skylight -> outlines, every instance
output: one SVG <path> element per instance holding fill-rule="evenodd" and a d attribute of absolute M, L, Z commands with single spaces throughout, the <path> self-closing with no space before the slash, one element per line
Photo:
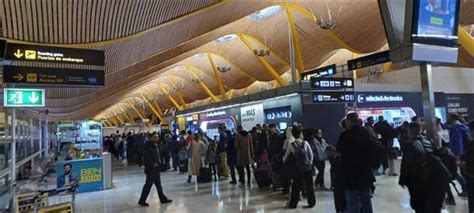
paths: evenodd
<path fill-rule="evenodd" d="M 216 42 L 218 44 L 222 44 L 233 41 L 238 37 L 236 34 L 230 34 L 223 36 L 216 39 L 213 41 Z"/>
<path fill-rule="evenodd" d="M 265 19 L 269 18 L 283 10 L 283 7 L 278 5 L 274 6 L 272 6 L 265 8 L 250 15 L 247 17 L 249 18 L 256 21 Z"/>

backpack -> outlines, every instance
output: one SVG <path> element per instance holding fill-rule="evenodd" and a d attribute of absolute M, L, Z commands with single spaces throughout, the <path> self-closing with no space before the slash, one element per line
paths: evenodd
<path fill-rule="evenodd" d="M 452 179 L 453 175 L 443 162 L 441 154 L 438 149 L 433 146 L 431 142 L 426 140 L 422 140 L 421 143 L 425 153 L 424 160 L 420 173 L 421 173 L 420 177 L 422 181 L 426 183 L 435 184 L 447 184 Z M 430 145 L 433 150 L 432 152 L 427 152 L 427 146 Z"/>
<path fill-rule="evenodd" d="M 369 154 L 370 160 L 370 164 L 371 168 L 379 168 L 383 161 L 384 161 L 385 155 L 385 148 L 382 143 L 382 142 L 376 139 L 371 137 L 370 139 L 369 150 L 370 156 Z"/>
<path fill-rule="evenodd" d="M 294 156 L 295 156 L 297 170 L 301 172 L 304 172 L 311 171 L 312 167 L 312 163 L 310 160 L 306 150 L 305 149 L 305 142 L 304 142 L 300 145 L 297 144 L 297 142 L 292 142 L 294 143 L 291 143 L 295 150 Z"/>

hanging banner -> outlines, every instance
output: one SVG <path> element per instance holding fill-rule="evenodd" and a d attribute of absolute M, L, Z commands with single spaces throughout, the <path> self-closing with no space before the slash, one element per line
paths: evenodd
<path fill-rule="evenodd" d="M 241 124 L 244 130 L 245 130 L 249 131 L 258 124 L 264 124 L 264 115 L 263 104 L 256 104 L 258 105 L 254 105 L 243 107 L 241 109 Z"/>

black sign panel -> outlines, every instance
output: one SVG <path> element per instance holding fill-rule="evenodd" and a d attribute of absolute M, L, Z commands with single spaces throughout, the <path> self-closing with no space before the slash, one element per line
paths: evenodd
<path fill-rule="evenodd" d="M 6 44 L 6 40 L 1 40 L 0 38 L 0 58 L 4 58 L 5 54 Z"/>
<path fill-rule="evenodd" d="M 29 61 L 40 62 L 61 63 L 104 66 L 105 62 L 105 58 L 104 51 L 98 50 L 81 49 L 71 48 L 55 47 L 49 46 L 31 45 L 12 43 L 8 43 L 6 49 L 5 58 L 6 60 Z"/>
<path fill-rule="evenodd" d="M 333 89 L 353 89 L 354 87 L 354 82 L 353 78 L 319 78 L 311 77 L 311 87 L 317 89 L 325 90 L 328 89 L 328 90 Z"/>
<path fill-rule="evenodd" d="M 283 121 L 287 121 L 291 122 L 293 117 L 293 112 L 292 114 L 291 106 L 283 106 L 285 107 L 281 107 L 266 109 L 264 111 L 265 117 L 267 122 Z"/>
<path fill-rule="evenodd" d="M 29 67 L 15 66 L 4 66 L 3 77 L 4 83 L 18 84 L 39 85 L 68 85 L 91 86 L 104 86 L 104 70 L 84 70 L 72 69 L 50 68 Z"/>
<path fill-rule="evenodd" d="M 309 81 L 311 77 L 316 77 L 330 76 L 336 74 L 337 71 L 336 64 L 333 64 L 328 66 L 315 69 L 301 74 L 301 79 L 304 81 Z"/>
<path fill-rule="evenodd" d="M 391 61 L 389 53 L 389 51 L 385 51 L 381 52 L 366 56 L 350 60 L 347 62 L 349 70 L 353 70 L 362 68 L 372 66 L 383 63 L 389 62 Z"/>
<path fill-rule="evenodd" d="M 312 93 L 312 98 L 314 103 L 351 103 L 355 102 L 355 96 L 354 92 L 314 92 L 316 93 Z"/>

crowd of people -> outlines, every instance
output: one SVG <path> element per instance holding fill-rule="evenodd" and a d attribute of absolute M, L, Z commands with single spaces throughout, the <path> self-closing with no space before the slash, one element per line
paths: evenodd
<path fill-rule="evenodd" d="M 376 175 L 399 176 L 399 185 L 408 188 L 411 207 L 417 212 L 440 212 L 444 204 L 455 205 L 455 200 L 449 184 L 457 180 L 461 186 L 460 198 L 469 198 L 469 212 L 474 211 L 474 142 L 470 140 L 474 135 L 474 122 L 467 124 L 460 115 L 450 113 L 447 124 L 443 125 L 438 118 L 434 140 L 426 140 L 425 121 L 421 118 L 414 117 L 411 122 L 405 122 L 396 128 L 380 115 L 376 120 L 372 116 L 362 121 L 356 113 L 349 113 L 340 124 L 341 130 L 338 141 L 325 141 L 322 129 L 305 129 L 302 125 L 294 124 L 281 133 L 274 124 L 257 125 L 248 132 L 240 126 L 230 129 L 223 125 L 219 127 L 219 135 L 211 138 L 201 131 L 182 131 L 178 134 L 166 131 L 152 133 L 112 135 L 104 138 L 104 148 L 113 154 L 117 160 L 121 160 L 127 163 L 145 166 L 146 180 L 139 203 L 143 206 L 147 206 L 146 199 L 152 185 L 156 185 L 161 203 L 172 202 L 163 193 L 159 173 L 170 170 L 189 175 L 186 183 L 192 183 L 194 175 L 198 183 L 230 179 L 230 184 L 250 185 L 253 176 L 259 187 L 271 187 L 275 190 L 281 190 L 283 195 L 288 194 L 289 198 L 286 207 L 292 209 L 296 208 L 302 197 L 307 199 L 307 208 L 313 208 L 316 204 L 315 190 L 326 191 L 333 191 L 336 212 L 363 213 L 373 213 L 371 199 L 375 194 Z M 330 165 L 330 187 L 325 186 L 324 174 L 327 160 Z M 402 156 L 401 164 L 398 175 L 395 160 Z"/>

